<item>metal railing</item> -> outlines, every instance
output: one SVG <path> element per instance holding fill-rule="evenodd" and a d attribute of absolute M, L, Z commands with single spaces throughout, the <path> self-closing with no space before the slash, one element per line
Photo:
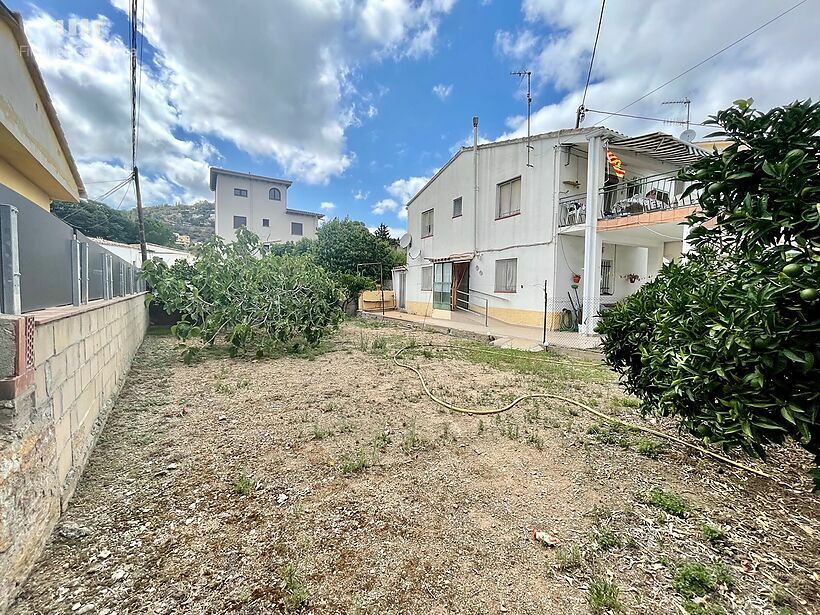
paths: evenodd
<path fill-rule="evenodd" d="M 471 304 L 470 292 L 466 291 L 456 290 L 456 291 L 456 300 L 455 305 L 456 309 L 469 312 L 484 317 L 484 326 L 487 327 L 488 323 L 489 302 L 488 299 L 480 297 L 473 297 L 473 300 L 484 301 L 484 310 L 483 314 L 470 308 Z"/>
<path fill-rule="evenodd" d="M 684 197 L 685 183 L 677 179 L 675 175 L 665 174 L 629 180 L 599 190 L 600 199 L 599 220 L 603 220 L 692 206 L 698 203 L 698 192 L 694 191 Z M 559 199 L 559 227 L 586 223 L 586 194 L 567 195 Z"/>
<path fill-rule="evenodd" d="M 134 294 L 145 290 L 145 283 L 137 275 L 137 268 L 119 257 L 39 206 L 4 186 L 0 186 L 0 238 L 2 245 L 0 252 L 0 269 L 3 273 L 3 281 L 0 289 L 2 313 L 19 314 L 46 308 L 71 305 L 79 306 L 90 301 Z"/>

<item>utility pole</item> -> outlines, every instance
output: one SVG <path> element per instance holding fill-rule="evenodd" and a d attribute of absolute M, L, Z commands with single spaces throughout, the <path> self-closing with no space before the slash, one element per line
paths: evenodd
<path fill-rule="evenodd" d="M 142 262 L 144 264 L 148 260 L 147 255 L 147 248 L 145 236 L 144 217 L 141 196 L 138 167 L 134 165 L 133 172 L 133 177 L 135 184 L 136 201 L 138 218 L 138 226 L 140 247 Z"/>

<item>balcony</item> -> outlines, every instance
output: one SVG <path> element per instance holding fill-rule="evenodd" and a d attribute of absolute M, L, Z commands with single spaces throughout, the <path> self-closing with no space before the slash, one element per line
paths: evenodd
<path fill-rule="evenodd" d="M 694 192 L 682 198 L 685 184 L 672 175 L 666 174 L 625 181 L 613 186 L 603 188 L 599 191 L 600 201 L 599 220 L 609 220 L 650 213 L 694 206 L 698 204 L 698 193 Z M 575 226 L 586 223 L 586 194 L 567 195 L 559 199 L 559 227 Z"/>

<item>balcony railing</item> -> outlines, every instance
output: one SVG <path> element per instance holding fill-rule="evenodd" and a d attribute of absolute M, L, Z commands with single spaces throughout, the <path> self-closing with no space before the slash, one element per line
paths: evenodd
<path fill-rule="evenodd" d="M 685 186 L 683 182 L 670 175 L 663 175 L 624 181 L 612 186 L 602 188 L 599 192 L 601 197 L 598 219 L 603 220 L 692 206 L 698 204 L 698 195 L 696 191 L 682 197 Z M 560 213 L 559 226 L 563 227 L 586 223 L 586 194 L 577 194 L 563 197 L 559 200 Z"/>

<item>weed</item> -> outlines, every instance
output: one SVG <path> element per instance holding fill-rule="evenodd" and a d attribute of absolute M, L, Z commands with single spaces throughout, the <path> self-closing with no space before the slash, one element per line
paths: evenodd
<path fill-rule="evenodd" d="M 484 433 L 486 429 L 486 427 L 483 421 L 483 420 L 480 419 L 478 425 L 477 432 L 479 435 Z"/>
<path fill-rule="evenodd" d="M 371 465 L 371 461 L 368 457 L 365 451 L 360 448 L 347 453 L 342 458 L 340 464 L 341 471 L 345 474 L 359 473 Z"/>
<path fill-rule="evenodd" d="M 679 496 L 673 492 L 664 490 L 656 487 L 651 490 L 647 496 L 646 502 L 664 511 L 669 514 L 679 517 L 685 517 L 688 512 L 688 507 L 685 501 Z"/>
<path fill-rule="evenodd" d="M 703 523 L 700 527 L 701 531 L 703 535 L 708 541 L 713 543 L 721 541 L 725 536 L 724 531 L 718 526 L 708 523 Z"/>
<path fill-rule="evenodd" d="M 631 430 L 621 424 L 606 422 L 595 422 L 587 429 L 587 433 L 595 436 L 598 441 L 607 444 L 615 444 L 624 448 L 628 448 L 631 443 L 629 435 Z"/>
<path fill-rule="evenodd" d="M 540 415 L 540 411 L 537 407 L 525 410 L 524 416 L 527 423 L 534 423 L 539 419 Z"/>
<path fill-rule="evenodd" d="M 623 612 L 623 607 L 620 602 L 619 597 L 619 589 L 611 582 L 605 579 L 599 578 L 595 578 L 590 582 L 587 594 L 587 599 L 591 612 L 597 615 L 601 615 L 605 613 L 619 613 Z"/>
<path fill-rule="evenodd" d="M 530 432 L 527 436 L 527 442 L 532 445 L 538 450 L 543 450 L 544 446 L 544 442 L 542 437 L 536 432 Z"/>
<path fill-rule="evenodd" d="M 562 571 L 569 571 L 578 569 L 582 566 L 583 558 L 581 551 L 578 546 L 574 545 L 570 547 L 558 547 L 555 551 L 555 568 Z"/>
<path fill-rule="evenodd" d="M 618 400 L 618 402 L 621 406 L 629 408 L 638 409 L 641 407 L 641 402 L 637 399 L 629 397 L 623 397 Z"/>
<path fill-rule="evenodd" d="M 619 536 L 609 528 L 605 527 L 599 527 L 593 531 L 592 537 L 602 551 L 606 551 L 621 547 L 622 542 Z"/>
<path fill-rule="evenodd" d="M 414 422 L 411 422 L 408 426 L 403 435 L 402 448 L 407 455 L 414 450 L 421 447 L 423 443 L 417 432 L 416 427 Z"/>
<path fill-rule="evenodd" d="M 794 611 L 791 608 L 787 607 L 780 607 L 775 610 L 773 615 L 795 615 Z"/>
<path fill-rule="evenodd" d="M 513 421 L 506 419 L 502 427 L 502 433 L 510 439 L 517 441 L 520 437 L 519 425 Z"/>
<path fill-rule="evenodd" d="M 374 351 L 379 351 L 387 349 L 387 342 L 386 338 L 380 336 L 376 336 L 373 340 L 371 344 L 371 349 Z"/>
<path fill-rule="evenodd" d="M 382 451 L 386 448 L 388 444 L 392 443 L 392 439 L 388 431 L 386 430 L 378 434 L 374 439 L 373 445 L 375 450 Z"/>
<path fill-rule="evenodd" d="M 708 565 L 697 562 L 687 562 L 680 565 L 675 571 L 673 577 L 673 586 L 678 593 L 685 598 L 702 597 L 713 591 L 720 585 L 732 586 L 734 582 L 726 568 L 721 564 Z"/>
<path fill-rule="evenodd" d="M 281 569 L 281 573 L 283 580 L 283 586 L 284 600 L 286 607 L 290 610 L 294 610 L 306 604 L 308 600 L 308 588 L 306 582 L 302 577 L 297 568 L 293 563 L 289 563 Z"/>
<path fill-rule="evenodd" d="M 457 441 L 456 437 L 451 431 L 450 422 L 445 422 L 442 427 L 442 431 L 439 437 L 444 443 L 448 443 Z"/>
<path fill-rule="evenodd" d="M 253 486 L 252 478 L 242 471 L 233 483 L 233 488 L 234 492 L 240 495 L 246 496 L 251 493 Z"/>
<path fill-rule="evenodd" d="M 721 606 L 717 604 L 704 603 L 697 603 L 687 599 L 682 606 L 683 609 L 687 615 L 726 615 L 725 609 Z"/>
<path fill-rule="evenodd" d="M 368 343 L 364 333 L 360 331 L 359 340 L 359 350 L 363 352 L 367 352 L 368 348 Z"/>
<path fill-rule="evenodd" d="M 325 438 L 333 435 L 332 431 L 323 428 L 317 424 L 313 424 L 312 439 L 317 440 L 321 440 Z"/>
<path fill-rule="evenodd" d="M 651 438 L 645 437 L 639 437 L 634 443 L 635 451 L 641 455 L 653 459 L 657 458 L 662 447 L 661 443 Z"/>

